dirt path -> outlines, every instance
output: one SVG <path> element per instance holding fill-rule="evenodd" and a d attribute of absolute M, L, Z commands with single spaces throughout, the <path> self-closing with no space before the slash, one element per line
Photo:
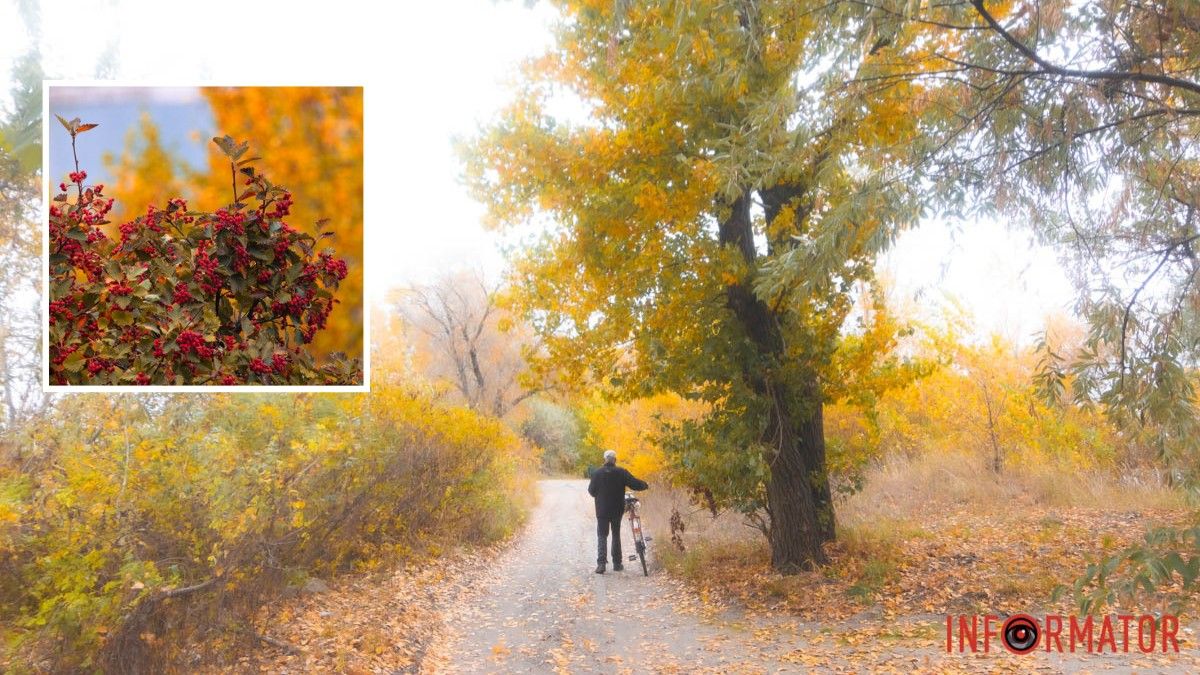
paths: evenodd
<path fill-rule="evenodd" d="M 747 635 L 730 635 L 728 628 L 702 619 L 700 610 L 662 571 L 643 577 L 639 566 L 628 562 L 625 571 L 594 574 L 595 528 L 592 503 L 583 480 L 542 480 L 541 501 L 523 535 L 497 560 L 490 572 L 446 612 L 450 633 L 436 649 L 442 659 L 429 670 L 470 673 L 621 672 L 694 672 L 706 668 L 723 672 L 741 670 L 750 652 Z M 626 551 L 632 549 L 627 525 L 623 530 Z M 748 672 L 760 672 L 760 663 Z"/>

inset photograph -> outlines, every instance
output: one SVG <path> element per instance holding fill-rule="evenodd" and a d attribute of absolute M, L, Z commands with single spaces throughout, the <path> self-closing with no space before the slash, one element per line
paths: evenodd
<path fill-rule="evenodd" d="M 67 390 L 78 387 L 185 388 L 330 387 L 366 389 L 363 248 L 363 92 L 361 87 L 140 87 L 46 83 L 48 226 L 45 242 L 47 287 L 45 383 L 49 389 Z"/>

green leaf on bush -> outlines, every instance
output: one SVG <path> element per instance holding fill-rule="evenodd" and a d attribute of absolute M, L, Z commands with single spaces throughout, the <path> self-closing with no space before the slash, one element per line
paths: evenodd
<path fill-rule="evenodd" d="M 273 262 L 275 258 L 275 254 L 272 249 L 250 248 L 247 252 L 254 258 L 267 263 Z"/>
<path fill-rule="evenodd" d="M 131 312 L 120 310 L 114 310 L 111 315 L 114 322 L 121 326 L 127 326 L 133 324 L 133 316 Z"/>
<path fill-rule="evenodd" d="M 72 372 L 78 372 L 82 367 L 86 360 L 82 352 L 82 348 L 69 355 L 63 362 L 63 368 Z"/>
<path fill-rule="evenodd" d="M 226 156 L 232 158 L 236 145 L 234 139 L 228 135 L 221 137 L 214 137 L 212 140 L 221 150 Z"/>

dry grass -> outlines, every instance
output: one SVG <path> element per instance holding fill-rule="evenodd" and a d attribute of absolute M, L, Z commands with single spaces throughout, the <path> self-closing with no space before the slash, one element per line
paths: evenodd
<path fill-rule="evenodd" d="M 1138 539 L 1149 524 L 1185 522 L 1189 516 L 1183 494 L 1148 476 L 1121 479 L 1098 472 L 1079 474 L 1059 470 L 1009 471 L 998 476 L 964 455 L 915 458 L 893 458 L 870 469 L 863 491 L 838 500 L 838 540 L 829 547 L 830 566 L 791 577 L 772 572 L 767 545 L 758 532 L 746 526 L 738 513 L 715 517 L 688 504 L 682 494 L 651 494 L 646 500 L 647 523 L 656 536 L 656 556 L 670 572 L 688 581 L 706 597 L 735 602 L 751 610 L 781 611 L 817 618 L 842 618 L 876 607 L 887 613 L 913 614 L 1048 607 L 1053 589 L 1080 572 L 1088 559 L 1117 550 Z M 672 546 L 667 525 L 673 507 L 685 516 L 684 551 Z"/>
<path fill-rule="evenodd" d="M 1182 509 L 1186 507 L 1183 492 L 1167 487 L 1161 477 L 1150 473 L 1134 473 L 1117 476 L 1103 471 L 1078 471 L 1068 467 L 1045 466 L 1009 469 L 999 474 L 992 472 L 982 458 L 965 455 L 942 454 L 917 457 L 893 456 L 870 468 L 862 491 L 839 503 L 838 517 L 842 522 L 858 524 L 885 518 L 919 519 L 931 509 L 954 510 L 958 508 L 985 507 L 1018 502 L 1044 507 L 1089 509 L 1112 512 Z"/>

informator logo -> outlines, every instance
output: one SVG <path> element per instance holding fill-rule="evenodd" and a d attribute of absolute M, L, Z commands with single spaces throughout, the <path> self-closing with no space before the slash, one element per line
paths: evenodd
<path fill-rule="evenodd" d="M 1157 653 L 1179 652 L 1178 638 L 1179 620 L 1176 615 L 1107 615 L 1100 617 L 1050 614 L 1038 618 L 1029 614 L 1019 613 L 1003 617 L 996 615 L 946 615 L 945 647 L 947 652 L 987 653 L 1002 649 L 1014 654 L 1023 655 L 1035 651 L 1081 653 Z"/>

